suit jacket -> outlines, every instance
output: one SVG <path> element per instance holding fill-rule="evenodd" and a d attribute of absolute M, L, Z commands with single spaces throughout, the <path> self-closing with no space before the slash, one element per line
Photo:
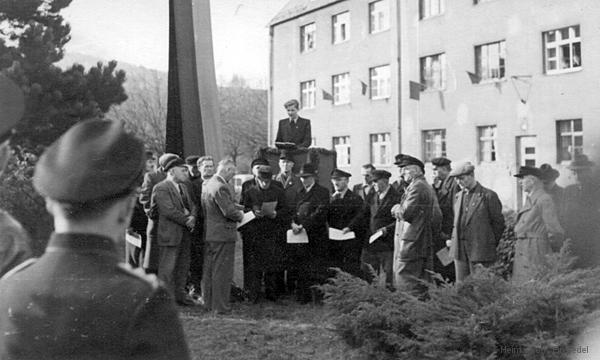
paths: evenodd
<path fill-rule="evenodd" d="M 460 192 L 460 188 L 454 177 L 447 177 L 436 187 L 434 182 L 434 188 L 438 201 L 439 206 L 442 213 L 442 223 L 441 227 L 442 237 L 444 241 L 451 237 L 454 220 L 454 202 L 456 193 Z"/>
<path fill-rule="evenodd" d="M 154 186 L 166 178 L 166 173 L 158 170 L 153 172 L 149 172 L 145 174 L 141 188 L 140 194 L 139 201 L 143 206 L 145 212 L 149 219 L 154 220 L 158 220 L 158 208 L 152 208 L 152 204 L 151 199 Z"/>
<path fill-rule="evenodd" d="M 180 244 L 184 233 L 187 229 L 186 222 L 189 216 L 194 216 L 198 221 L 198 209 L 193 200 L 185 183 L 180 184 L 183 192 L 183 196 L 177 187 L 172 181 L 165 179 L 154 187 L 152 197 L 152 206 L 157 206 L 159 214 L 158 234 L 158 244 L 162 246 L 176 246 Z M 184 200 L 184 196 L 189 206 L 189 214 L 185 214 Z"/>
<path fill-rule="evenodd" d="M 412 180 L 406 189 L 400 204 L 392 210 L 397 218 L 394 239 L 394 266 L 401 262 L 408 262 L 430 257 L 433 235 L 438 233 L 441 225 L 441 214 L 435 193 L 432 187 L 428 184 L 423 176 Z"/>
<path fill-rule="evenodd" d="M 290 210 L 290 214 L 294 214 L 293 213 L 296 207 L 296 200 L 298 192 L 303 188 L 302 182 L 298 176 L 291 174 L 284 179 L 283 173 L 279 173 L 272 178 L 282 184 L 282 188 L 283 187 L 287 205 Z"/>
<path fill-rule="evenodd" d="M 363 234 L 365 226 L 364 215 L 364 201 L 357 195 L 348 189 L 342 198 L 334 199 L 332 197 L 329 207 L 327 219 L 329 226 L 340 230 L 348 227 L 353 232 Z"/>
<path fill-rule="evenodd" d="M 377 204 L 379 194 L 373 192 L 371 196 L 368 196 L 365 205 L 365 213 L 368 214 L 369 226 L 368 236 L 373 234 L 382 228 L 386 228 L 386 231 L 384 235 L 370 244 L 367 236 L 365 238 L 363 246 L 367 247 L 370 251 L 393 251 L 394 247 L 394 234 L 392 230 L 395 224 L 395 218 L 392 216 L 391 211 L 392 207 L 400 202 L 400 197 L 394 188 L 390 186 L 383 199 Z"/>
<path fill-rule="evenodd" d="M 297 224 L 303 225 L 307 233 L 309 240 L 309 247 L 317 251 L 326 250 L 326 243 L 328 240 L 327 215 L 329 200 L 329 191 L 325 188 L 315 183 L 308 193 L 304 187 L 298 193 L 296 212 L 293 220 Z"/>
<path fill-rule="evenodd" d="M 365 189 L 363 186 L 364 184 L 362 183 L 360 184 L 355 184 L 353 187 L 352 192 L 357 195 L 364 201 L 369 194 L 370 193 L 374 193 L 375 191 L 372 184 L 371 185 L 369 190 L 368 193 L 365 193 Z"/>
<path fill-rule="evenodd" d="M 469 207 L 469 212 L 464 220 L 465 226 L 461 228 L 462 214 L 464 190 L 459 191 L 454 197 L 454 217 L 451 246 L 450 252 L 454 259 L 465 261 L 468 260 L 472 262 L 490 262 L 496 260 L 496 249 L 505 227 L 504 218 L 502 214 L 502 205 L 496 193 L 493 191 L 484 187 L 477 183 L 471 192 L 471 197 Z"/>
<path fill-rule="evenodd" d="M 27 261 L 7 274 L 0 282 L 0 358 L 5 359 L 145 359 L 190 359 L 184 334 L 173 300 L 168 292 L 154 276 L 149 276 L 122 264 L 113 239 L 91 234 L 52 234 L 45 253 L 38 259 Z"/>
<path fill-rule="evenodd" d="M 29 237 L 21 225 L 11 216 L 6 212 L 0 209 L 0 278 L 8 271 L 32 256 L 30 248 L 30 242 Z"/>
<path fill-rule="evenodd" d="M 309 119 L 298 117 L 296 121 L 296 125 L 292 127 L 290 119 L 288 118 L 280 120 L 275 142 L 290 142 L 296 144 L 298 147 L 307 148 L 311 145 L 312 140 L 311 133 L 311 125 Z"/>
<path fill-rule="evenodd" d="M 203 188 L 202 200 L 205 216 L 206 242 L 235 242 L 237 239 L 237 230 L 236 232 L 237 223 L 243 219 L 243 212 L 239 210 L 234 200 L 233 191 L 227 182 L 219 175 L 215 175 L 207 181 Z"/>
<path fill-rule="evenodd" d="M 530 194 L 528 200 L 525 205 L 518 213 L 514 231 L 517 239 L 540 239 L 547 242 L 549 234 L 560 238 L 564 235 L 564 231 L 559 223 L 552 198 L 543 190 L 539 189 Z"/>

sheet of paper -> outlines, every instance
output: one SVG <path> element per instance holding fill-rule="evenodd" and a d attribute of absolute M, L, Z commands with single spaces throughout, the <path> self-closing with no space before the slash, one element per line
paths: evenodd
<path fill-rule="evenodd" d="M 238 222 L 237 227 L 237 229 L 245 225 L 249 222 L 255 219 L 256 215 L 255 217 L 254 212 L 250 211 L 244 213 L 244 216 L 241 222 Z"/>
<path fill-rule="evenodd" d="M 443 247 L 443 248 L 436 252 L 436 255 L 443 266 L 448 266 L 449 264 L 453 263 L 453 259 L 450 254 L 450 249 L 447 247 Z"/>
<path fill-rule="evenodd" d="M 277 205 L 277 201 L 274 201 L 270 202 L 263 202 L 262 205 L 261 209 L 265 217 L 266 216 L 270 216 L 274 214 Z"/>
<path fill-rule="evenodd" d="M 334 240 L 342 241 L 347 240 L 355 239 L 356 237 L 355 233 L 351 231 L 345 234 L 339 229 L 329 227 L 329 239 Z"/>
<path fill-rule="evenodd" d="M 292 229 L 288 230 L 286 234 L 287 236 L 287 243 L 292 244 L 302 244 L 309 243 L 308 237 L 306 232 L 303 228 L 298 234 L 294 234 L 292 230 L 290 230 Z"/>
<path fill-rule="evenodd" d="M 125 237 L 127 242 L 138 248 L 141 248 L 142 246 L 142 239 L 140 235 L 134 232 L 126 232 L 126 233 Z"/>
<path fill-rule="evenodd" d="M 372 243 L 383 235 L 383 231 L 381 230 L 380 230 L 371 235 L 369 239 L 369 243 Z"/>

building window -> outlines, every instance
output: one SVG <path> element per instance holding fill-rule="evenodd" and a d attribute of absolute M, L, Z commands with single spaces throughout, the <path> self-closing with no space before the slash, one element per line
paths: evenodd
<path fill-rule="evenodd" d="M 482 45 L 475 47 L 475 59 L 476 73 L 482 81 L 494 79 L 505 79 L 505 64 L 506 58 L 505 41 L 496 42 Z"/>
<path fill-rule="evenodd" d="M 581 46 L 580 29 L 579 25 L 575 25 L 555 30 L 548 31 L 543 33 L 544 52 L 545 60 L 545 70 L 547 74 L 562 73 L 580 69 L 582 65 L 581 52 Z"/>
<path fill-rule="evenodd" d="M 420 58 L 420 66 L 421 82 L 425 87 L 425 89 L 434 89 L 441 90 L 446 88 L 446 57 L 444 53 L 428 56 Z"/>
<path fill-rule="evenodd" d="M 419 4 L 420 6 L 420 19 L 424 19 L 430 17 L 442 14 L 445 10 L 445 0 L 420 0 Z"/>
<path fill-rule="evenodd" d="M 316 43 L 315 45 L 316 27 L 315 23 L 311 23 L 300 27 L 300 52 L 307 52 L 315 49 Z"/>
<path fill-rule="evenodd" d="M 370 29 L 370 33 L 375 33 L 387 30 L 390 26 L 390 8 L 388 0 L 380 0 L 369 3 L 369 13 Z"/>
<path fill-rule="evenodd" d="M 316 103 L 316 82 L 314 79 L 309 81 L 301 82 L 300 85 L 301 95 L 301 99 L 300 104 L 302 109 L 311 109 L 315 107 Z"/>
<path fill-rule="evenodd" d="M 332 84 L 333 104 L 335 105 L 346 104 L 350 103 L 350 78 L 349 73 L 343 73 L 336 75 L 332 76 Z"/>
<path fill-rule="evenodd" d="M 494 126 L 486 126 L 478 127 L 478 134 L 479 158 L 479 162 L 483 162 L 487 163 L 496 161 L 497 147 L 497 128 L 494 124 Z"/>
<path fill-rule="evenodd" d="M 390 97 L 390 81 L 391 71 L 389 65 L 375 67 L 370 69 L 369 77 L 370 81 L 370 95 L 371 99 L 381 99 Z"/>
<path fill-rule="evenodd" d="M 560 163 L 564 161 L 569 161 L 573 159 L 574 155 L 583 154 L 583 142 L 582 119 L 573 119 L 571 120 L 560 120 L 556 122 L 557 142 L 557 162 Z"/>
<path fill-rule="evenodd" d="M 350 13 L 348 11 L 332 16 L 332 40 L 334 44 L 341 43 L 350 39 Z"/>
<path fill-rule="evenodd" d="M 425 162 L 430 162 L 433 158 L 440 157 L 446 157 L 446 133 L 445 129 L 437 129 L 435 130 L 427 130 L 423 131 L 423 158 Z"/>
<path fill-rule="evenodd" d="M 387 166 L 391 164 L 392 150 L 391 137 L 390 133 L 380 133 L 376 134 L 370 134 L 371 156 L 371 163 L 375 166 Z"/>
<path fill-rule="evenodd" d="M 350 166 L 351 164 L 350 156 L 351 156 L 350 140 L 350 136 L 342 136 L 340 137 L 333 137 L 333 147 L 337 154 L 337 159 L 336 166 L 339 167 Z"/>

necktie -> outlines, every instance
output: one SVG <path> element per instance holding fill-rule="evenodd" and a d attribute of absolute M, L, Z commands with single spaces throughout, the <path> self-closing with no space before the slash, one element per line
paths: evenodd
<path fill-rule="evenodd" d="M 187 198 L 184 193 L 182 185 L 178 185 L 179 191 L 182 201 L 183 204 L 186 210 L 187 208 L 188 212 L 190 208 Z"/>

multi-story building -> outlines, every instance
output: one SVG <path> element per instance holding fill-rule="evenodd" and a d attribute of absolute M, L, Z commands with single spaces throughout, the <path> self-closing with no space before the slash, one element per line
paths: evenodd
<path fill-rule="evenodd" d="M 600 93 L 600 30 L 596 20 L 600 12 L 600 2 L 589 0 L 562 1 L 558 0 L 347 0 L 343 1 L 309 0 L 292 0 L 271 22 L 271 46 L 270 131 L 276 131 L 277 119 L 284 116 L 283 102 L 289 98 L 302 98 L 302 115 L 311 118 L 317 146 L 338 149 L 338 163 L 358 176 L 361 163 L 373 162 L 382 167 L 390 167 L 394 154 L 401 152 L 415 155 L 427 162 L 435 156 L 446 156 L 456 161 L 469 160 L 476 164 L 476 176 L 483 184 L 496 190 L 505 204 L 516 208 L 522 194 L 512 175 L 520 164 L 537 165 L 548 163 L 562 171 L 558 183 L 566 184 L 571 181 L 566 166 L 575 153 L 584 153 L 598 161 L 600 139 L 600 108 L 598 100 Z M 340 28 L 337 14 L 345 14 L 347 40 L 338 43 Z M 323 90 L 335 96 L 333 100 L 323 100 Z M 339 96 L 340 88 L 349 89 L 349 95 Z M 341 78 L 346 87 L 338 87 Z M 378 91 L 382 83 L 387 90 Z"/>

